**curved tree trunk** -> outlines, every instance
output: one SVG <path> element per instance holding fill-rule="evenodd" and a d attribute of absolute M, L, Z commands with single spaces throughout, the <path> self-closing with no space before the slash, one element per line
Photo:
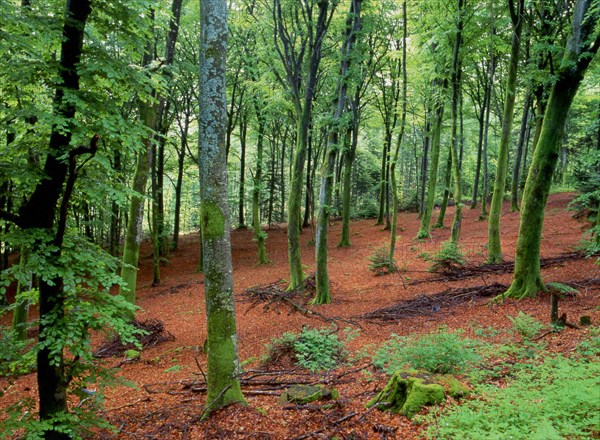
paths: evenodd
<path fill-rule="evenodd" d="M 589 41 L 593 31 L 600 21 L 600 9 L 593 8 L 594 0 L 578 0 L 573 10 L 572 29 L 563 60 L 557 74 L 557 80 L 552 88 L 543 121 L 539 140 L 535 149 L 525 187 L 521 212 L 521 220 L 517 245 L 513 281 L 505 296 L 517 298 L 532 296 L 545 289 L 540 270 L 540 247 L 545 207 L 551 184 L 552 177 L 559 155 L 559 151 L 570 107 L 587 68 L 600 46 L 600 35 L 596 34 L 593 40 Z"/>

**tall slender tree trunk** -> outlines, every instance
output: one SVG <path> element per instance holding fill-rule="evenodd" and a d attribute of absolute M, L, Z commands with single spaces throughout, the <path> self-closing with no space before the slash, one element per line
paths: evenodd
<path fill-rule="evenodd" d="M 257 146 L 256 171 L 254 177 L 252 193 L 252 223 L 254 231 L 254 238 L 257 244 L 258 264 L 265 264 L 269 262 L 267 255 L 265 243 L 266 239 L 266 233 L 261 228 L 260 202 L 263 168 L 263 156 L 265 132 L 265 121 L 258 103 L 255 102 L 255 109 L 258 121 Z"/>
<path fill-rule="evenodd" d="M 353 46 L 357 34 L 361 28 L 361 21 L 360 16 L 362 0 L 352 0 L 349 13 L 346 22 L 346 31 L 342 51 L 339 76 L 331 126 L 329 132 L 324 162 L 322 167 L 316 235 L 316 273 L 315 277 L 316 295 L 311 304 L 329 304 L 331 299 L 327 266 L 328 250 L 328 227 L 330 212 L 332 208 L 332 190 L 336 159 L 337 153 L 340 147 L 339 142 L 340 121 L 345 111 L 350 63 Z"/>
<path fill-rule="evenodd" d="M 509 0 L 509 6 L 513 27 L 511 46 L 511 51 L 502 124 L 502 131 L 498 154 L 498 162 L 488 225 L 488 263 L 498 263 L 502 261 L 502 253 L 500 237 L 500 219 L 505 190 L 508 167 L 508 158 L 515 99 L 516 95 L 519 58 L 523 20 L 524 0 L 517 0 L 516 6 L 513 0 Z"/>
<path fill-rule="evenodd" d="M 205 280 L 205 299 L 206 303 L 208 368 L 207 377 L 207 395 L 204 417 L 224 406 L 234 403 L 246 403 L 241 391 L 239 376 L 240 372 L 238 354 L 232 269 L 227 181 L 226 146 L 227 117 L 225 77 L 228 29 L 227 24 L 227 0 L 201 0 L 201 6 L 199 120 L 199 153 L 202 239 Z"/>
<path fill-rule="evenodd" d="M 351 182 L 352 170 L 356 154 L 356 150 L 358 143 L 358 114 L 360 111 L 352 104 L 352 118 L 351 139 L 349 149 L 345 152 L 346 156 L 342 178 L 342 226 L 340 240 L 337 246 L 340 247 L 350 247 L 350 221 L 351 199 Z"/>
<path fill-rule="evenodd" d="M 375 226 L 384 225 L 385 211 L 385 200 L 387 192 L 386 186 L 387 186 L 386 174 L 388 154 L 387 155 L 388 145 L 386 141 L 382 148 L 382 153 L 380 174 L 379 199 L 379 208 L 377 220 Z"/>
<path fill-rule="evenodd" d="M 419 218 L 423 219 L 422 218 L 425 210 L 426 200 L 425 200 L 427 180 L 428 160 L 429 146 L 431 142 L 431 126 L 429 114 L 431 113 L 426 108 L 426 119 L 424 128 L 423 145 L 423 154 L 421 164 L 421 173 L 419 205 Z"/>
<path fill-rule="evenodd" d="M 473 194 L 470 208 L 474 210 L 477 206 L 479 185 L 480 180 L 482 160 L 483 138 L 484 129 L 485 113 L 486 106 L 485 105 L 485 97 L 482 104 L 477 117 L 479 123 L 477 155 L 475 175 L 473 187 Z"/>
<path fill-rule="evenodd" d="M 573 10 L 572 27 L 571 34 L 567 43 L 563 60 L 557 72 L 557 80 L 552 87 L 544 117 L 539 140 L 534 152 L 524 191 L 521 213 L 521 219 L 517 244 L 514 274 L 512 284 L 504 296 L 519 298 L 534 296 L 541 290 L 545 290 L 540 270 L 540 248 L 545 208 L 555 167 L 559 156 L 559 151 L 570 107 L 588 67 L 600 47 L 600 35 L 594 32 L 600 22 L 600 10 L 594 0 L 577 0 Z"/>
<path fill-rule="evenodd" d="M 444 176 L 444 191 L 441 206 L 440 204 L 440 209 L 436 223 L 433 226 L 433 228 L 444 228 L 444 224 L 445 214 L 447 209 L 450 193 L 450 188 L 452 177 L 452 154 L 449 148 L 448 154 Z"/>
<path fill-rule="evenodd" d="M 432 130 L 431 139 L 431 160 L 429 168 L 429 176 L 427 184 L 427 194 L 419 231 L 416 238 L 421 239 L 430 237 L 430 224 L 435 198 L 440 151 L 440 141 L 444 107 L 442 101 L 442 85 L 436 84 L 437 88 L 434 105 Z"/>
<path fill-rule="evenodd" d="M 152 245 L 153 269 L 153 279 L 152 286 L 155 287 L 160 285 L 160 261 L 161 251 L 160 224 L 159 191 L 157 163 L 158 157 L 158 147 L 157 143 L 161 141 L 157 140 L 158 142 L 153 142 L 151 147 L 150 162 L 151 186 L 151 198 L 148 212 L 151 213 L 151 227 L 150 229 Z"/>
<path fill-rule="evenodd" d="M 296 150 L 294 153 L 287 210 L 288 214 L 288 223 L 287 227 L 288 237 L 288 257 L 290 276 L 288 289 L 292 290 L 298 287 L 305 277 L 302 266 L 300 243 L 301 217 L 301 206 L 304 168 L 308 143 L 309 129 L 312 118 L 312 109 L 317 79 L 317 75 L 321 58 L 321 49 L 324 36 L 328 27 L 328 21 L 329 1 L 323 0 L 317 3 L 319 10 L 313 45 L 311 49 L 310 64 L 305 93 L 302 105 L 297 106 L 298 121 L 297 126 Z"/>
<path fill-rule="evenodd" d="M 175 188 L 175 209 L 174 224 L 172 244 L 172 249 L 174 250 L 178 248 L 180 231 L 181 213 L 181 204 L 185 158 L 185 153 L 187 146 L 187 140 L 190 122 L 189 113 L 186 111 L 184 118 L 184 123 L 181 129 L 181 148 L 178 152 L 178 157 L 177 178 Z"/>
<path fill-rule="evenodd" d="M 462 182 L 461 167 L 459 153 L 459 148 L 460 140 L 457 132 L 459 121 L 459 105 L 461 88 L 460 49 L 462 44 L 463 14 L 464 0 L 458 0 L 457 5 L 457 26 L 453 51 L 452 74 L 452 92 L 451 96 L 452 116 L 451 153 L 452 166 L 455 186 L 454 192 L 455 210 L 451 233 L 451 242 L 457 244 L 460 237 L 462 221 Z"/>
<path fill-rule="evenodd" d="M 522 114 L 520 131 L 518 140 L 515 160 L 512 177 L 511 188 L 511 204 L 510 211 L 514 212 L 519 210 L 519 199 L 518 195 L 519 191 L 519 185 L 521 164 L 523 159 L 523 152 L 528 126 L 529 116 L 531 101 L 531 94 L 529 91 L 525 97 Z"/>
<path fill-rule="evenodd" d="M 48 257 L 49 262 L 59 268 L 61 252 L 66 226 L 69 202 L 75 181 L 76 163 L 75 150 L 70 150 L 72 135 L 71 130 L 76 111 L 72 99 L 64 99 L 79 90 L 79 77 L 77 69 L 81 59 L 85 26 L 91 10 L 91 2 L 87 0 L 78 1 L 68 0 L 66 4 L 58 74 L 61 79 L 61 87 L 57 88 L 53 99 L 54 117 L 66 122 L 66 130 L 53 126 L 50 136 L 49 147 L 43 172 L 44 178 L 40 180 L 30 197 L 21 206 L 19 212 L 19 226 L 25 230 L 42 230 L 46 232 L 47 238 L 55 249 Z M 57 346 L 54 326 L 64 320 L 64 301 L 63 280 L 59 273 L 49 278 L 41 277 L 39 285 L 39 349 L 37 353 L 37 379 L 39 402 L 39 415 L 42 422 L 62 418 L 68 409 L 67 390 L 70 380 L 65 369 L 63 348 Z M 69 435 L 57 429 L 50 421 L 42 434 L 46 440 L 67 440 Z M 93 144 L 88 151 L 95 152 L 97 145 L 98 137 L 94 137 Z M 36 252 L 35 246 L 43 244 L 38 241 L 31 250 L 32 254 Z M 68 159 L 63 158 L 67 152 Z"/>
<path fill-rule="evenodd" d="M 406 46 L 407 42 L 407 2 L 404 0 L 402 3 L 403 31 L 402 42 L 402 93 L 401 97 L 402 103 L 402 108 L 400 122 L 400 131 L 397 138 L 395 151 L 391 165 L 392 206 L 392 215 L 390 231 L 390 246 L 388 259 L 391 271 L 394 260 L 397 236 L 397 225 L 399 204 L 397 186 L 396 166 L 403 140 L 406 123 L 407 103 L 407 70 L 406 65 L 407 55 L 407 50 Z"/>
<path fill-rule="evenodd" d="M 241 152 L 240 157 L 240 177 L 238 201 L 238 228 L 245 228 L 245 214 L 244 210 L 245 200 L 245 183 L 246 151 L 247 129 L 247 116 L 243 114 L 240 117 L 240 148 Z"/>
<path fill-rule="evenodd" d="M 149 174 L 153 136 L 149 135 L 144 139 L 142 148 L 138 150 L 132 188 L 133 192 L 130 199 L 127 225 L 121 270 L 122 283 L 118 291 L 131 305 L 136 303 L 137 272 L 138 268 L 139 253 L 142 236 L 144 211 L 144 196 L 146 192 L 146 186 Z M 157 115 L 155 105 L 140 102 L 140 113 L 143 124 L 152 130 L 156 127 Z M 151 60 L 148 51 L 144 57 L 148 64 Z"/>

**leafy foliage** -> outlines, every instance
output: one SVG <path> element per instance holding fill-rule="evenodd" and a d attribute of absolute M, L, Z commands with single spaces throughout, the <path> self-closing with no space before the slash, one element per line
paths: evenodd
<path fill-rule="evenodd" d="M 453 373 L 465 371 L 472 365 L 480 361 L 480 357 L 475 350 L 476 341 L 462 338 L 459 333 L 450 333 L 445 328 L 441 328 L 437 332 L 420 336 L 402 336 L 395 335 L 376 352 L 373 358 L 373 364 L 391 374 L 396 370 L 408 367 L 425 370 L 434 373 Z"/>
<path fill-rule="evenodd" d="M 523 340 L 528 341 L 535 337 L 545 326 L 540 322 L 536 319 L 529 315 L 521 311 L 517 315 L 513 317 L 509 317 L 515 331 L 519 333 L 522 336 Z"/>
<path fill-rule="evenodd" d="M 369 270 L 373 272 L 378 275 L 390 274 L 398 271 L 398 267 L 395 259 L 391 260 L 389 256 L 389 247 L 384 246 L 375 250 L 375 251 L 372 255 L 368 257 L 370 262 L 369 266 Z"/>
<path fill-rule="evenodd" d="M 442 247 L 439 252 L 431 257 L 432 265 L 429 271 L 447 271 L 455 269 L 462 266 L 466 263 L 464 256 L 459 247 L 455 242 L 447 241 L 442 244 Z"/>
<path fill-rule="evenodd" d="M 262 363 L 273 363 L 285 356 L 289 356 L 299 366 L 314 372 L 335 368 L 338 364 L 346 359 L 347 354 L 344 348 L 344 342 L 342 342 L 332 328 L 318 329 L 312 329 L 304 326 L 300 333 L 288 332 L 284 333 L 280 338 L 274 339 L 266 346 L 267 352 Z"/>
<path fill-rule="evenodd" d="M 433 422 L 427 433 L 428 438 L 442 439 L 469 438 L 474 440 L 494 438 L 533 439 L 593 438 L 600 431 L 600 416 L 597 393 L 592 391 L 600 388 L 600 363 L 590 362 L 559 357 L 547 357 L 541 365 L 524 365 L 506 388 L 500 388 L 495 385 L 480 385 L 477 390 L 482 393 L 479 399 L 465 401 L 459 406 L 450 407 L 447 411 L 430 416 L 429 421 Z"/>

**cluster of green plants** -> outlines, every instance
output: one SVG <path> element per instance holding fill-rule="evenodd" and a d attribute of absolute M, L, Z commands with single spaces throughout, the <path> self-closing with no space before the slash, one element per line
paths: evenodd
<path fill-rule="evenodd" d="M 437 253 L 430 257 L 432 264 L 429 270 L 433 272 L 442 271 L 449 271 L 464 266 L 466 262 L 464 255 L 457 244 L 450 240 L 443 243 L 441 249 Z"/>
<path fill-rule="evenodd" d="M 272 339 L 266 346 L 266 353 L 262 358 L 263 365 L 275 362 L 283 357 L 289 357 L 300 367 L 315 372 L 334 368 L 347 359 L 348 355 L 344 344 L 357 335 L 351 331 L 345 331 L 346 335 L 345 341 L 340 340 L 335 327 L 319 329 L 304 326 L 300 332 L 286 332 L 281 337 Z"/>
<path fill-rule="evenodd" d="M 370 256 L 368 258 L 370 262 L 369 266 L 369 270 L 373 272 L 378 275 L 390 274 L 398 271 L 399 269 L 397 263 L 395 259 L 390 259 L 390 252 L 388 247 L 384 246 L 376 249 L 374 253 Z"/>
<path fill-rule="evenodd" d="M 477 399 L 464 401 L 460 406 L 454 406 L 442 411 L 434 410 L 426 419 L 430 424 L 427 434 L 427 438 L 444 439 L 466 438 L 475 439 L 501 438 L 522 439 L 594 438 L 600 431 L 600 411 L 597 391 L 600 386 L 600 364 L 589 360 L 571 359 L 560 356 L 553 357 L 549 356 L 540 364 L 530 364 L 520 368 L 507 386 L 502 388 L 492 384 L 481 384 L 476 387 Z"/>
<path fill-rule="evenodd" d="M 450 332 L 444 326 L 432 334 L 403 336 L 393 335 L 391 339 L 385 343 L 376 352 L 373 358 L 374 365 L 390 374 L 399 369 L 410 368 L 424 370 L 434 373 L 455 373 L 467 371 L 472 366 L 480 362 L 481 357 L 476 350 L 478 342 L 474 340 L 462 337 L 461 332 Z"/>

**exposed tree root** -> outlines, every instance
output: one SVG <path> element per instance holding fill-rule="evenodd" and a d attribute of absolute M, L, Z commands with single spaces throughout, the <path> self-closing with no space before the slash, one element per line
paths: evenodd
<path fill-rule="evenodd" d="M 529 297 L 535 297 L 540 292 L 546 291 L 546 288 L 540 276 L 531 275 L 524 277 L 518 277 L 514 279 L 509 289 L 505 292 L 497 297 L 498 301 L 507 298 L 511 298 L 519 300 Z"/>
<path fill-rule="evenodd" d="M 448 289 L 442 292 L 431 295 L 420 295 L 412 299 L 402 301 L 392 306 L 373 311 L 361 316 L 362 319 L 385 322 L 397 321 L 403 318 L 419 316 L 429 316 L 454 306 L 482 298 L 495 296 L 506 290 L 507 286 L 499 283 L 492 284 L 467 288 Z"/>

